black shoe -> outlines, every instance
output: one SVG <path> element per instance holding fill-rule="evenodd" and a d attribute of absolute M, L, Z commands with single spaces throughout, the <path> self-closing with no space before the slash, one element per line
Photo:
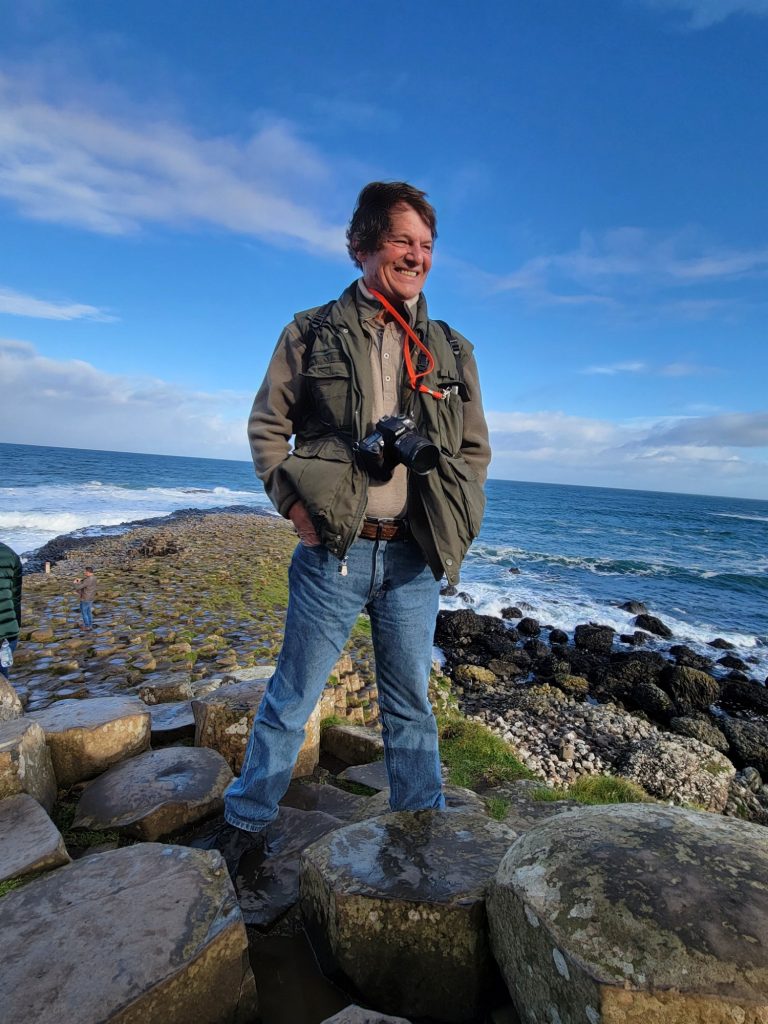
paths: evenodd
<path fill-rule="evenodd" d="M 265 850 L 265 830 L 251 832 L 240 829 L 224 820 L 205 836 L 191 841 L 190 846 L 194 848 L 208 850 L 218 850 L 224 859 L 231 878 L 235 878 L 240 860 L 246 853 Z"/>

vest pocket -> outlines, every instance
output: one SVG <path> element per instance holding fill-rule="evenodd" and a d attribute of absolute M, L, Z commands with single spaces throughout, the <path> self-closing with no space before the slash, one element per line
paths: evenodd
<path fill-rule="evenodd" d="M 334 428 L 347 428 L 351 425 L 352 413 L 351 375 L 348 363 L 336 359 L 330 360 L 317 360 L 311 363 L 303 373 L 315 413 L 323 423 Z"/>
<path fill-rule="evenodd" d="M 457 524 L 460 540 L 468 546 L 479 533 L 485 508 L 486 500 L 483 488 L 462 456 L 452 457 L 443 456 L 441 464 L 444 468 L 443 478 L 444 496 Z"/>

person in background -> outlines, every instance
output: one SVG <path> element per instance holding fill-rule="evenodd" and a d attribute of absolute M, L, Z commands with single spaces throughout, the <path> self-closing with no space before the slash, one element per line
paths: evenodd
<path fill-rule="evenodd" d="M 12 656 L 17 644 L 21 626 L 22 572 L 20 557 L 9 547 L 0 541 L 0 672 L 5 678 L 9 678 L 9 668 L 12 663 Z"/>
<path fill-rule="evenodd" d="M 96 579 L 92 566 L 86 566 L 84 572 L 84 578 L 75 578 L 76 591 L 78 595 L 80 603 L 80 610 L 82 618 L 82 628 L 89 631 L 92 629 L 93 624 L 92 613 L 93 603 L 96 593 Z"/>
<path fill-rule="evenodd" d="M 289 570 L 289 601 L 282 649 L 250 735 L 242 771 L 225 794 L 225 821 L 204 843 L 221 851 L 232 874 L 242 855 L 263 845 L 265 829 L 276 816 L 305 734 L 305 725 L 361 611 L 370 615 L 391 809 L 412 811 L 444 807 L 436 722 L 429 701 L 428 686 L 441 577 L 455 584 L 461 562 L 480 526 L 490 450 L 472 344 L 441 321 L 430 320 L 422 290 L 432 264 L 437 217 L 424 192 L 405 182 L 372 182 L 361 191 L 347 234 L 349 255 L 362 273 L 337 300 L 296 315 L 281 335 L 250 415 L 248 431 L 256 471 L 276 509 L 293 523 L 299 538 Z"/>

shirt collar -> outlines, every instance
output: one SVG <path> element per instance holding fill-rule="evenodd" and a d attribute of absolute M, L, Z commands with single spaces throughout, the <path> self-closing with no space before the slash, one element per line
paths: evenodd
<path fill-rule="evenodd" d="M 358 287 L 359 295 L 364 301 L 361 305 L 362 320 L 366 321 L 375 317 L 381 309 L 380 305 L 363 281 L 361 277 L 358 281 Z M 419 300 L 419 295 L 414 298 L 409 300 L 405 300 L 404 304 L 406 317 L 411 326 L 414 324 Z"/>

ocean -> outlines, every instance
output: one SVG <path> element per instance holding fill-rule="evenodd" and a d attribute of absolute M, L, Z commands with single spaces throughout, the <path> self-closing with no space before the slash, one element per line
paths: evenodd
<path fill-rule="evenodd" d="M 762 680 L 768 672 L 768 501 L 493 480 L 487 484 L 488 506 L 482 531 L 464 563 L 460 587 L 480 613 L 498 614 L 504 606 L 517 605 L 542 622 L 571 631 L 577 624 L 591 621 L 609 624 L 622 632 L 632 631 L 632 616 L 618 607 L 627 600 L 641 601 L 673 630 L 676 640 L 702 650 L 707 641 L 719 636 L 733 643 L 742 659 L 755 659 L 753 674 Z M 162 516 L 183 508 L 211 510 L 237 505 L 272 511 L 249 462 L 0 444 L 0 539 L 20 553 L 29 553 L 59 533 L 89 535 L 119 531 L 124 522 Z M 466 607 L 463 597 L 444 598 L 445 608 Z"/>

